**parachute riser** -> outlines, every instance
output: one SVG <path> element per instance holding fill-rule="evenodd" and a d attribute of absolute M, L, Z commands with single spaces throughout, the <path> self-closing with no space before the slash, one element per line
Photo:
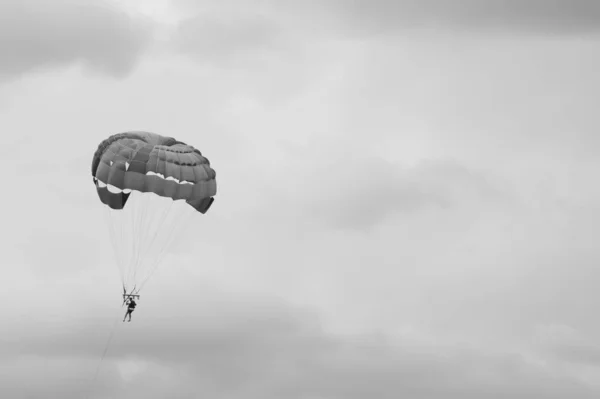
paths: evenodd
<path fill-rule="evenodd" d="M 123 294 L 123 301 L 122 306 L 126 306 L 125 305 L 130 298 L 135 298 L 139 299 L 140 297 L 140 295 L 136 294 Z"/>
<path fill-rule="evenodd" d="M 139 299 L 141 295 L 137 294 L 139 291 L 139 288 L 137 291 L 135 285 L 128 295 L 127 290 L 125 286 L 123 284 L 123 302 L 122 306 L 124 306 L 126 304 L 127 300 L 131 298 L 135 298 Z"/>

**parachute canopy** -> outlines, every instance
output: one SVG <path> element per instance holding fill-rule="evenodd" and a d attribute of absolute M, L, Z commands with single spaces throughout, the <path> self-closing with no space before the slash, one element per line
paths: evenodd
<path fill-rule="evenodd" d="M 93 157 L 92 166 L 93 179 L 98 195 L 106 210 L 106 219 L 118 267 L 120 271 L 124 293 L 137 294 L 157 269 L 172 244 L 182 240 L 187 229 L 198 222 L 198 216 L 207 212 L 213 203 L 216 192 L 216 175 L 209 162 L 197 149 L 173 138 L 147 132 L 133 131 L 113 135 L 100 143 Z"/>
<path fill-rule="evenodd" d="M 147 132 L 126 132 L 110 136 L 100 144 L 94 155 L 92 165 L 92 173 L 100 200 L 112 209 L 123 209 L 131 191 L 150 192 L 176 200 L 184 200 L 199 212 L 206 213 L 212 204 L 216 190 L 216 173 L 210 166 L 210 162 L 195 148 L 173 138 Z"/>

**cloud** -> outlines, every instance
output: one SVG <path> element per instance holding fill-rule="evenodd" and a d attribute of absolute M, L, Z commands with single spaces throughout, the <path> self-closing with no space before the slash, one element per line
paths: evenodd
<path fill-rule="evenodd" d="M 596 367 L 600 367 L 600 345 L 588 344 L 566 344 L 555 347 L 555 354 L 563 360 L 575 363 L 586 364 L 592 365 Z"/>
<path fill-rule="evenodd" d="M 537 328 L 537 332 L 536 336 L 538 344 L 546 354 L 561 362 L 596 367 L 600 373 L 600 345 L 593 340 L 585 336 L 578 330 L 572 327 L 564 325 L 544 325 Z"/>
<path fill-rule="evenodd" d="M 118 329 L 97 377 L 96 397 L 286 397 L 424 397 L 594 397 L 570 371 L 583 363 L 552 348 L 542 348 L 544 362 L 510 354 L 538 323 L 566 323 L 595 337 L 597 320 L 590 316 L 598 306 L 596 283 L 598 204 L 594 174 L 598 162 L 583 162 L 572 145 L 593 153 L 594 66 L 593 45 L 571 48 L 572 41 L 501 42 L 477 41 L 477 49 L 464 42 L 398 42 L 382 44 L 365 41 L 320 47 L 315 65 L 327 65 L 327 78 L 310 76 L 310 89 L 286 105 L 269 95 L 271 107 L 257 101 L 255 92 L 240 93 L 238 85 L 258 75 L 275 87 L 283 81 L 272 69 L 244 74 L 233 67 L 213 69 L 175 57 L 152 60 L 128 80 L 105 82 L 70 73 L 28 79 L 2 118 L 3 130 L 15 137 L 27 137 L 35 145 L 11 148 L 17 164 L 5 160 L 5 186 L 22 191 L 20 196 L 4 196 L 5 277 L 0 292 L 3 321 L 0 397 L 80 397 L 100 358 L 115 316 Z M 216 206 L 198 225 L 198 234 L 190 235 L 189 245 L 167 260 L 142 299 L 132 323 L 120 323 L 121 308 L 110 314 L 102 307 L 119 300 L 119 281 L 89 173 L 89 158 L 102 137 L 138 125 L 200 145 L 222 176 Z M 420 344 L 359 335 L 341 336 L 323 329 L 316 317 L 290 306 L 231 295 L 212 300 L 201 283 L 219 285 L 232 292 L 270 292 L 320 309 L 323 319 L 344 331 L 386 330 L 391 334 L 409 324 L 420 338 Z M 501 207 L 510 191 L 500 186 L 495 174 L 511 177 L 530 206 Z M 21 242 L 35 243 L 60 241 L 23 260 Z M 71 188 L 60 185 L 52 178 L 70 171 Z M 598 345 L 591 340 L 564 344 L 592 349 Z M 476 345 L 479 350 L 461 350 L 452 340 Z M 576 135 L 572 121 L 589 130 L 590 135 Z M 221 60 L 253 58 L 242 51 Z M 179 281 L 168 289 L 161 288 L 169 275 Z M 90 238 L 103 250 L 91 254 Z M 321 224 L 307 229 L 307 219 Z M 585 367 L 594 368 L 594 358 Z"/>
<path fill-rule="evenodd" d="M 63 214 L 63 222 L 57 221 L 44 228 L 40 227 L 27 235 L 23 234 L 22 241 L 17 248 L 25 263 L 39 276 L 43 276 L 49 280 L 55 279 L 65 275 L 75 275 L 88 269 L 96 262 L 95 257 L 91 255 L 100 249 L 88 234 L 84 234 L 78 226 L 72 226 Z"/>
<path fill-rule="evenodd" d="M 152 40 L 152 32 L 151 25 L 144 21 L 130 17 L 121 12 L 107 1 L 99 0 L 92 0 L 85 2 L 75 2 L 64 0 L 49 2 L 38 0 L 11 0 L 0 3 L 0 52 L 4 55 L 0 71 L 0 80 L 9 80 L 34 70 L 83 63 L 95 71 L 117 77 L 122 77 L 130 72 Z"/>
<path fill-rule="evenodd" d="M 235 67 L 236 62 L 243 62 L 250 57 L 260 57 L 260 53 L 274 48 L 277 44 L 282 29 L 273 21 L 268 18 L 240 13 L 231 13 L 212 15 L 203 13 L 195 17 L 181 22 L 173 39 L 173 43 L 182 51 L 192 54 L 200 61 L 210 63 L 216 62 L 228 64 Z"/>
<path fill-rule="evenodd" d="M 428 345 L 392 340 L 380 335 L 339 336 L 325 331 L 312 311 L 269 299 L 231 297 L 204 293 L 201 301 L 187 303 L 186 283 L 179 292 L 173 292 L 164 303 L 142 303 L 134 316 L 134 322 L 122 324 L 117 317 L 116 329 L 93 390 L 96 394 L 157 398 L 169 391 L 172 397 L 193 398 L 201 394 L 216 398 L 294 398 L 321 397 L 345 399 L 370 397 L 389 398 L 408 396 L 419 399 L 525 397 L 540 399 L 571 397 L 591 398 L 599 393 L 569 377 L 529 361 L 523 356 L 507 353 L 496 353 L 451 346 Z M 78 326 L 60 330 L 60 320 L 42 331 L 31 329 L 19 333 L 19 338 L 4 348 L 0 390 L 3 396 L 19 399 L 36 392 L 45 392 L 46 397 L 74 398 L 89 386 L 112 324 L 107 309 L 89 309 L 89 315 L 71 315 L 78 320 Z M 35 378 L 36 384 L 23 391 L 26 377 Z M 9 329 L 10 336 L 30 323 Z M 172 307 L 176 303 L 186 305 Z"/>
<path fill-rule="evenodd" d="M 399 165 L 370 156 L 351 156 L 339 157 L 335 154 L 330 154 L 330 158 L 323 156 L 322 161 L 311 164 L 300 161 L 300 165 L 294 174 L 287 173 L 276 185 L 279 189 L 283 186 L 295 208 L 304 210 L 304 217 L 312 218 L 321 223 L 335 228 L 364 230 L 374 226 L 394 213 L 412 213 L 432 208 L 449 210 L 464 209 L 471 207 L 490 206 L 512 200 L 510 193 L 496 181 L 475 170 L 470 170 L 456 162 L 448 160 L 424 161 L 412 167 Z"/>
<path fill-rule="evenodd" d="M 598 31 L 600 27 L 600 5 L 593 0 L 483 0 L 461 0 L 450 2 L 442 0 L 399 0 L 360 0 L 349 2 L 342 0 L 330 0 L 320 1 L 315 0 L 300 3 L 289 1 L 274 1 L 268 2 L 272 7 L 285 14 L 295 15 L 297 20 L 305 20 L 305 26 L 319 25 L 322 30 L 337 31 L 347 36 L 357 36 L 423 29 L 462 31 L 495 31 L 504 33 L 553 34 L 573 34 L 578 35 Z"/>
<path fill-rule="evenodd" d="M 174 52 L 189 57 L 199 65 L 202 70 L 212 74 L 213 78 L 217 76 L 223 81 L 222 90 L 232 90 L 232 100 L 241 99 L 259 100 L 270 105 L 278 106 L 315 86 L 318 82 L 318 74 L 326 67 L 327 57 L 322 57 L 325 52 L 322 45 L 309 41 L 289 29 L 284 22 L 271 15 L 242 10 L 216 7 L 206 10 L 192 12 L 193 17 L 182 20 L 166 44 L 166 51 L 170 53 Z"/>

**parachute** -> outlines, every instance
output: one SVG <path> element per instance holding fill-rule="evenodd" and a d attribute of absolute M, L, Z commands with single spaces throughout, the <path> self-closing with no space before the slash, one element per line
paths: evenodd
<path fill-rule="evenodd" d="M 211 168 L 209 160 L 197 149 L 173 138 L 142 131 L 131 131 L 113 135 L 100 143 L 94 155 L 91 169 L 94 183 L 100 200 L 106 210 L 106 219 L 118 267 L 120 272 L 124 294 L 137 295 L 160 265 L 163 257 L 173 244 L 182 239 L 184 233 L 200 214 L 205 214 L 213 204 L 216 191 L 216 172 Z"/>

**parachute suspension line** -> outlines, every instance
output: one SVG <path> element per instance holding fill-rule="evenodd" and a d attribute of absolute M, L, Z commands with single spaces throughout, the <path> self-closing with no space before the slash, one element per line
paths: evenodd
<path fill-rule="evenodd" d="M 122 219 L 122 214 L 117 214 L 117 212 L 109 208 L 108 207 L 109 213 L 110 223 L 111 223 L 114 234 L 113 238 L 115 243 L 116 248 L 116 252 L 118 259 L 117 265 L 118 265 L 120 276 L 121 274 L 121 280 L 124 281 L 125 265 L 123 259 L 123 249 L 120 243 L 122 242 L 122 225 L 120 229 L 120 235 L 117 239 L 117 227 L 119 223 L 115 221 L 115 218 Z"/>
<path fill-rule="evenodd" d="M 148 233 L 149 227 L 146 216 L 149 207 L 153 199 L 153 194 L 143 194 L 137 198 L 139 198 L 139 206 L 136 206 L 137 212 L 134 219 L 134 230 L 136 231 L 134 239 L 135 246 L 134 255 L 135 255 L 130 268 L 130 273 L 129 275 L 132 281 L 132 284 L 135 284 L 138 270 L 140 266 L 140 262 L 144 255 L 146 236 Z"/>
<path fill-rule="evenodd" d="M 109 227 L 110 231 L 111 243 L 113 247 L 113 255 L 115 256 L 120 275 L 122 280 L 124 280 L 124 267 L 121 253 L 122 251 L 118 241 L 117 240 L 117 229 L 114 220 L 114 216 L 116 212 L 107 206 L 106 207 L 106 221 Z"/>
<path fill-rule="evenodd" d="M 186 212 L 182 212 L 181 214 L 176 216 L 176 219 L 170 227 L 170 231 L 168 235 L 167 234 L 168 239 L 163 245 L 145 277 L 142 281 L 140 285 L 140 291 L 146 283 L 150 278 L 156 272 L 160 266 L 163 258 L 175 239 L 186 231 L 190 224 L 189 222 L 183 225 L 182 221 L 184 221 L 187 215 Z M 178 226 L 179 228 L 178 234 L 174 234 Z M 185 210 L 189 210 L 186 207 Z M 188 220 L 192 218 L 188 218 Z"/>
<path fill-rule="evenodd" d="M 150 229 L 153 219 L 147 215 L 152 214 L 151 209 L 153 209 L 153 205 L 159 197 L 153 194 L 146 194 L 148 201 L 144 201 L 144 206 L 140 208 L 141 213 L 139 221 L 139 226 L 141 231 L 138 231 L 139 238 L 136 260 L 133 270 L 133 280 L 135 284 L 137 273 L 140 267 L 143 267 L 143 260 L 146 255 L 147 241 L 151 231 Z"/>
<path fill-rule="evenodd" d="M 137 281 L 137 275 L 139 270 L 144 268 L 145 260 L 152 247 L 149 245 L 151 240 L 149 238 L 152 233 L 153 222 L 156 220 L 156 215 L 149 211 L 149 209 L 153 209 L 158 204 L 162 198 L 151 193 L 148 200 L 145 204 L 146 206 L 142 208 L 143 213 L 142 220 L 143 230 L 147 235 L 144 240 L 141 241 L 138 256 L 138 261 L 136 264 L 133 277 L 134 281 Z M 148 213 L 152 214 L 154 216 L 149 218 Z"/>
<path fill-rule="evenodd" d="M 99 373 L 100 367 L 107 353 L 110 343 L 111 342 L 119 319 L 119 315 L 118 314 L 116 318 L 110 333 L 104 349 L 95 371 L 94 376 L 90 384 L 90 385 L 86 398 L 89 398 L 89 396 L 94 386 L 97 379 Z"/>
<path fill-rule="evenodd" d="M 127 258 L 128 254 L 127 249 L 123 244 L 125 239 L 124 222 L 126 215 L 123 210 L 117 211 L 115 210 L 111 212 L 114 217 L 112 221 L 119 226 L 120 234 L 118 243 L 120 260 L 120 265 L 122 272 L 123 277 L 121 281 L 125 282 L 126 276 L 125 276 L 127 265 Z"/>
<path fill-rule="evenodd" d="M 157 270 L 161 263 L 163 258 L 167 251 L 171 246 L 172 242 L 175 240 L 176 236 L 174 233 L 178 226 L 181 226 L 181 220 L 182 216 L 185 216 L 185 212 L 175 217 L 175 220 L 169 230 L 169 232 L 166 236 L 166 241 L 161 247 L 159 252 L 150 267 L 141 284 L 140 289 L 143 287 L 150 278 Z M 179 232 L 181 233 L 182 228 Z M 179 218 L 176 217 L 179 216 Z"/>
<path fill-rule="evenodd" d="M 140 244 L 142 240 L 142 236 L 143 232 L 141 226 L 142 217 L 140 208 L 144 207 L 145 204 L 142 200 L 140 206 L 136 206 L 130 207 L 131 209 L 130 216 L 131 214 L 131 233 L 134 237 L 131 237 L 132 246 L 131 253 L 128 266 L 128 283 L 133 280 L 133 275 L 137 262 L 137 258 L 139 255 L 139 250 Z"/>
<path fill-rule="evenodd" d="M 135 277 L 134 277 L 136 269 L 138 263 L 141 250 L 140 249 L 143 241 L 144 229 L 144 219 L 143 217 L 147 202 L 141 201 L 141 206 L 136 207 L 136 211 L 134 221 L 135 238 L 134 236 L 135 249 L 132 258 L 132 262 L 130 266 L 130 272 L 131 284 L 135 284 Z"/>
<path fill-rule="evenodd" d="M 155 229 L 154 234 L 148 245 L 148 249 L 152 248 L 155 241 L 158 236 L 165 221 L 167 217 L 170 213 L 173 207 L 174 201 L 170 201 L 172 202 L 169 202 L 169 206 L 165 208 L 163 212 L 159 221 L 156 226 L 156 231 Z"/>
<path fill-rule="evenodd" d="M 166 210 L 165 208 L 158 224 L 154 226 L 155 231 L 153 232 L 155 233 L 151 240 L 145 240 L 148 246 L 141 251 L 140 250 L 141 260 L 143 265 L 142 268 L 144 268 L 149 253 L 153 248 L 153 244 L 156 238 L 161 230 L 166 217 L 170 212 L 174 201 L 169 201 L 169 205 Z M 155 202 L 159 206 L 163 198 L 159 196 L 155 196 L 151 194 L 148 200 L 145 204 L 148 208 L 151 202 Z M 155 170 L 159 170 L 159 165 L 161 158 L 161 152 L 165 150 L 159 147 L 157 155 L 156 160 Z M 144 231 L 149 231 L 155 218 L 148 218 L 148 225 Z M 139 268 L 136 265 L 136 269 L 133 277 L 136 282 L 136 279 Z"/>
<path fill-rule="evenodd" d="M 118 223 L 120 226 L 120 237 L 118 242 L 120 255 L 119 254 L 120 258 L 123 278 L 122 276 L 122 282 L 125 283 L 126 262 L 127 262 L 125 257 L 126 253 L 123 252 L 125 252 L 125 248 L 123 248 L 123 235 L 124 237 L 123 228 L 123 220 L 125 215 L 121 213 L 121 214 L 116 215 L 118 218 L 120 223 Z"/>
<path fill-rule="evenodd" d="M 114 225 L 111 218 L 110 211 L 110 209 L 108 206 L 104 207 L 105 211 L 105 221 L 109 229 L 109 233 L 111 242 L 111 246 L 113 247 L 113 255 L 115 259 L 115 261 L 119 268 L 120 270 L 120 259 L 118 253 L 118 247 L 115 240 L 116 240 L 115 233 Z"/>
<path fill-rule="evenodd" d="M 159 252 L 155 255 L 154 259 L 151 264 L 146 271 L 146 272 L 142 278 L 142 281 L 140 285 L 140 290 L 142 289 L 152 272 L 154 265 L 161 256 L 167 246 L 168 246 L 169 236 L 167 236 L 167 242 L 163 242 L 163 245 L 160 246 Z M 160 225 L 156 232 L 156 236 L 160 235 L 160 233 L 167 230 L 164 225 Z M 168 210 L 170 211 L 171 206 Z M 174 225 L 177 226 L 176 222 Z"/>
<path fill-rule="evenodd" d="M 135 273 L 139 264 L 141 256 L 142 256 L 144 247 L 143 245 L 144 241 L 143 238 L 143 234 L 147 232 L 149 228 L 149 222 L 146 221 L 151 221 L 151 218 L 147 218 L 148 209 L 152 206 L 149 205 L 153 202 L 155 195 L 150 194 L 148 199 L 140 209 L 141 213 L 139 220 L 138 241 L 138 249 L 136 255 L 136 262 L 134 268 L 134 281 L 135 279 Z"/>
<path fill-rule="evenodd" d="M 146 246 L 143 253 L 141 261 L 144 264 L 149 261 L 148 254 L 153 247 L 156 240 L 162 228 L 167 217 L 170 213 L 173 206 L 174 201 L 170 201 L 169 206 L 164 208 L 162 212 L 161 216 L 158 221 L 154 227 L 154 233 L 151 238 L 151 239 L 146 241 Z M 138 268 L 134 275 L 134 280 L 136 280 Z M 149 223 L 148 230 L 150 230 L 151 223 Z"/>
<path fill-rule="evenodd" d="M 137 242 L 139 238 L 137 232 L 137 220 L 138 206 L 130 206 L 129 213 L 129 228 L 128 230 L 132 236 L 128 239 L 131 244 L 130 251 L 130 255 L 128 258 L 125 286 L 129 289 L 129 284 L 132 276 L 132 272 L 137 246 Z"/>
<path fill-rule="evenodd" d="M 131 235 L 129 239 L 131 243 L 130 254 L 127 265 L 127 269 L 126 276 L 127 274 L 126 286 L 129 287 L 129 283 L 131 279 L 133 266 L 134 261 L 137 247 L 137 242 L 139 238 L 139 234 L 137 232 L 137 217 L 136 217 L 139 212 L 137 206 L 131 207 L 130 205 L 130 210 L 129 214 L 130 218 L 129 226 L 131 226 L 129 230 Z"/>

